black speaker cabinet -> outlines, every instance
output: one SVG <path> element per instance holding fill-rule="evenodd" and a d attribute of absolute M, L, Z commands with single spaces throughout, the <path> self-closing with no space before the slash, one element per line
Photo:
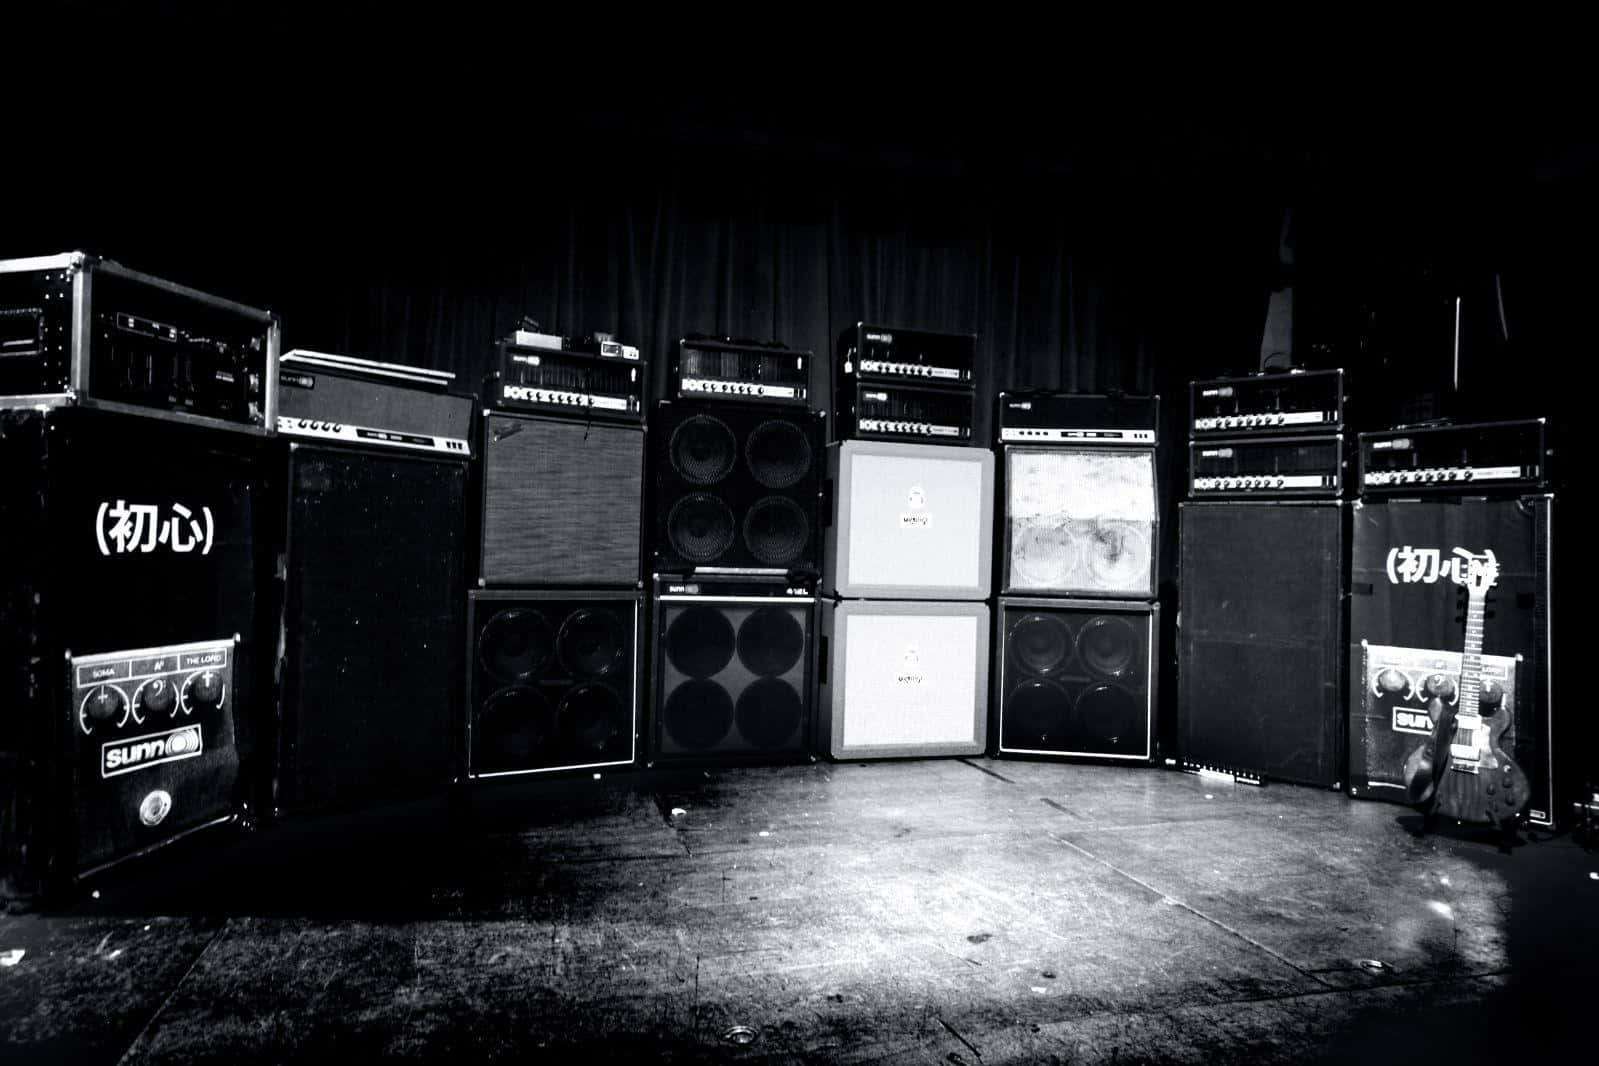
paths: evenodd
<path fill-rule="evenodd" d="M 272 614 L 269 498 L 261 439 L 132 415 L 70 408 L 0 411 L 0 731 L 0 881 L 20 894 L 35 894 L 245 813 L 249 800 L 246 762 L 253 756 L 259 702 L 270 681 L 259 635 Z"/>
<path fill-rule="evenodd" d="M 480 584 L 492 586 L 637 587 L 640 583 L 645 430 L 640 426 L 488 413 L 483 420 L 483 472 Z"/>
<path fill-rule="evenodd" d="M 823 460 L 821 415 L 813 412 L 715 402 L 661 401 L 654 408 L 653 481 L 655 489 L 653 555 L 655 572 L 670 573 L 720 569 L 816 574 L 821 556 L 819 529 L 820 466 Z"/>
<path fill-rule="evenodd" d="M 1467 592 L 1453 577 L 1460 552 L 1494 554 L 1499 576 L 1486 593 L 1482 642 L 1483 685 L 1499 684 L 1506 695 L 1501 712 L 1512 716 L 1512 727 L 1501 743 L 1532 784 L 1527 819 L 1535 825 L 1552 826 L 1556 819 L 1557 751 L 1552 717 L 1551 564 L 1553 496 L 1540 495 L 1517 498 L 1454 498 L 1363 501 L 1354 504 L 1350 609 L 1350 683 L 1348 705 L 1351 794 L 1363 798 L 1406 802 L 1403 761 L 1422 739 L 1419 720 L 1408 712 L 1427 707 L 1408 690 L 1434 672 L 1457 677 L 1463 644 Z"/>
<path fill-rule="evenodd" d="M 467 775 L 472 779 L 630 765 L 636 760 L 639 689 L 639 631 L 643 593 L 636 591 L 562 590 L 505 590 L 471 592 L 468 613 L 470 667 L 466 740 Z"/>
<path fill-rule="evenodd" d="M 1154 756 L 1154 725 L 1157 702 L 1159 607 L 1155 603 L 1000 597 L 995 670 L 999 696 L 998 754 L 1006 755 L 1077 757 L 1148 763 Z"/>
<path fill-rule="evenodd" d="M 288 450 L 287 584 L 283 620 L 284 661 L 274 806 L 280 811 L 349 806 L 444 788 L 455 768 L 451 722 L 459 720 L 465 579 L 466 462 L 335 446 L 293 443 Z"/>
<path fill-rule="evenodd" d="M 654 657 L 652 763 L 790 761 L 808 756 L 814 713 L 814 643 L 816 600 L 813 585 L 777 579 L 706 582 L 656 578 L 653 613 Z"/>
<path fill-rule="evenodd" d="M 1339 788 L 1346 777 L 1342 705 L 1343 590 L 1348 506 L 1337 502 L 1270 501 L 1226 502 L 1180 503 L 1177 727 L 1180 759 L 1188 766 L 1238 772 L 1305 785 Z"/>

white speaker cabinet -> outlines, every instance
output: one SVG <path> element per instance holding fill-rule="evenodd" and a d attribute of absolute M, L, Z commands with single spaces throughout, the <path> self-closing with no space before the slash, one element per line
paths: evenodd
<path fill-rule="evenodd" d="M 833 759 L 982 754 L 986 749 L 990 614 L 987 604 L 971 602 L 848 601 L 823 603 L 818 742 Z"/>
<path fill-rule="evenodd" d="M 993 526 L 994 456 L 989 450 L 963 447 L 848 440 L 829 447 L 830 520 L 825 533 L 824 588 L 842 598 L 981 600 L 988 598 L 991 584 Z"/>

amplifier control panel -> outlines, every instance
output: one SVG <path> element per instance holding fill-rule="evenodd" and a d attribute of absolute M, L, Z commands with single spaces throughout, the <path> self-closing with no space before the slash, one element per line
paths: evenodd
<path fill-rule="evenodd" d="M 1449 493 L 1495 491 L 1540 491 L 1550 486 L 1549 460 L 1552 455 L 1544 419 L 1412 428 L 1362 434 L 1359 439 L 1361 492 L 1379 495 L 1416 492 Z"/>
<path fill-rule="evenodd" d="M 1190 498 L 1260 495 L 1338 497 L 1343 489 L 1343 438 L 1337 435 L 1329 437 L 1262 438 L 1190 442 Z"/>
<path fill-rule="evenodd" d="M 1345 415 L 1344 377 L 1341 368 L 1202 380 L 1191 382 L 1191 432 L 1196 436 L 1238 435 L 1256 433 L 1334 432 L 1344 427 Z"/>

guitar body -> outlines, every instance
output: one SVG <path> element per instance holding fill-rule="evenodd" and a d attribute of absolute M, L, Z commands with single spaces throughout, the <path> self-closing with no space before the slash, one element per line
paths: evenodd
<path fill-rule="evenodd" d="M 1437 813 L 1463 821 L 1488 823 L 1498 826 L 1515 819 L 1530 798 L 1530 786 L 1526 775 L 1500 747 L 1500 741 L 1509 725 L 1509 715 L 1502 712 L 1483 718 L 1487 736 L 1478 760 L 1475 773 L 1463 770 L 1460 762 L 1452 762 L 1436 779 L 1435 809 Z"/>

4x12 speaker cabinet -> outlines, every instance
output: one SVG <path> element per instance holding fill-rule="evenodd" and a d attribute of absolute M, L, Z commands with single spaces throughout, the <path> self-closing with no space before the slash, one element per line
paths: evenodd
<path fill-rule="evenodd" d="M 641 579 L 641 541 L 645 436 L 644 427 L 492 413 L 483 418 L 483 497 L 480 584 L 494 586 L 543 586 L 636 587 Z"/>
<path fill-rule="evenodd" d="M 252 758 L 264 660 L 256 637 L 271 615 L 271 561 L 263 442 L 245 435 L 109 412 L 66 408 L 0 411 L 0 678 L 0 877 L 18 894 L 34 895 L 245 813 L 251 799 L 245 763 Z M 212 674 L 198 695 L 190 681 L 209 670 Z"/>
<path fill-rule="evenodd" d="M 1157 693 L 1158 604 L 1148 603 L 1059 599 L 999 598 L 999 639 L 995 663 L 999 695 L 999 755 L 1080 757 L 1145 762 L 1152 760 Z"/>
<path fill-rule="evenodd" d="M 985 600 L 991 587 L 994 459 L 990 451 L 964 447 L 852 440 L 828 447 L 828 476 L 833 498 L 831 519 L 827 527 L 824 578 L 829 592 L 843 598 Z"/>
<path fill-rule="evenodd" d="M 655 486 L 653 568 L 656 573 L 714 572 L 817 573 L 821 554 L 819 536 L 822 430 L 820 416 L 814 412 L 722 402 L 660 401 L 654 408 L 653 482 Z"/>
<path fill-rule="evenodd" d="M 986 749 L 990 613 L 987 604 L 970 602 L 845 601 L 823 603 L 819 700 L 819 739 L 833 759 L 980 754 Z"/>
<path fill-rule="evenodd" d="M 446 788 L 456 770 L 453 722 L 459 720 L 466 575 L 467 464 L 461 460 L 299 442 L 290 445 L 287 464 L 289 485 L 279 750 L 273 805 L 280 813 L 347 806 Z"/>
<path fill-rule="evenodd" d="M 630 765 L 636 760 L 638 724 L 639 632 L 643 593 L 595 590 L 476 591 L 469 595 L 468 625 L 472 663 L 469 675 L 466 758 L 469 779 Z"/>
<path fill-rule="evenodd" d="M 1397 713 L 1415 704 L 1425 714 L 1426 702 L 1406 697 L 1405 681 L 1425 685 L 1421 662 L 1437 664 L 1435 672 L 1454 681 L 1465 640 L 1466 589 L 1453 576 L 1464 571 L 1464 556 L 1493 552 L 1499 575 L 1486 594 L 1482 638 L 1484 693 L 1495 680 L 1506 690 L 1500 712 L 1512 716 L 1512 725 L 1500 744 L 1527 776 L 1532 789 L 1526 817 L 1533 824 L 1548 827 L 1555 823 L 1556 752 L 1552 722 L 1551 565 L 1553 496 L 1541 495 L 1518 498 L 1449 498 L 1362 501 L 1354 505 L 1351 584 L 1349 725 L 1351 796 L 1406 802 L 1402 762 L 1423 738 L 1403 728 L 1420 724 L 1414 717 Z M 1515 666 L 1502 680 L 1493 674 L 1494 666 Z"/>
<path fill-rule="evenodd" d="M 1158 509 L 1155 487 L 1155 452 L 1151 449 L 1005 446 L 1006 507 L 1003 588 L 1007 593 L 1095 596 L 1147 600 L 1155 598 Z"/>
<path fill-rule="evenodd" d="M 1233 503 L 1205 501 L 1179 504 L 1178 728 L 1179 756 L 1188 765 L 1250 774 L 1293 783 L 1338 788 L 1345 778 L 1345 737 L 1342 707 L 1345 548 L 1348 506 L 1337 502 L 1271 501 Z"/>
<path fill-rule="evenodd" d="M 816 596 L 811 585 L 784 581 L 688 582 L 657 578 L 654 608 L 654 716 L 652 762 L 711 762 L 792 761 L 808 756 L 813 723 Z"/>

